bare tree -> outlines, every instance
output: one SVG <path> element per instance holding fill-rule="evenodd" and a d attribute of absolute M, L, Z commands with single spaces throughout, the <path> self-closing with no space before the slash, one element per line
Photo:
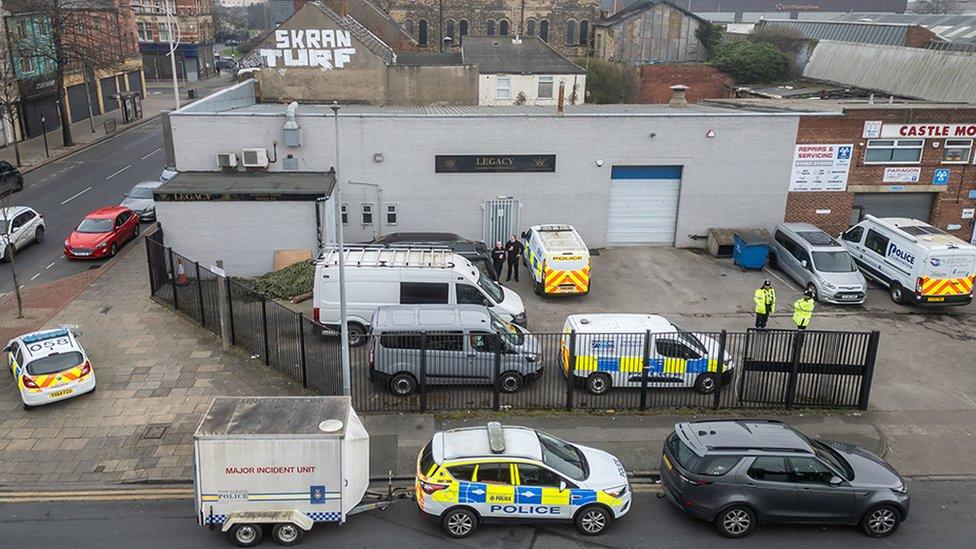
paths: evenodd
<path fill-rule="evenodd" d="M 0 199 L 0 241 L 3 245 L 3 251 L 2 258 L 9 261 L 12 278 L 12 282 L 16 298 L 17 308 L 17 318 L 24 318 L 22 297 L 20 287 L 15 261 L 16 250 L 11 239 L 12 235 L 12 231 L 11 226 L 13 221 L 10 208 L 7 204 L 7 199 L 5 196 Z"/>
<path fill-rule="evenodd" d="M 959 0 L 921 0 L 913 3 L 910 7 L 911 13 L 924 14 L 933 14 L 937 15 L 958 14 L 962 12 Z"/>

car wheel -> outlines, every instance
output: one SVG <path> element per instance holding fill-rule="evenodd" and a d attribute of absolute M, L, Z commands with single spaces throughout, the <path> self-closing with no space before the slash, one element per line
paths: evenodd
<path fill-rule="evenodd" d="M 778 270 L 779 266 L 778 265 L 778 261 L 776 255 L 776 254 L 771 252 L 768 259 L 769 267 L 774 270 Z"/>
<path fill-rule="evenodd" d="M 502 374 L 499 379 L 499 384 L 501 392 L 510 394 L 518 391 L 522 388 L 523 382 L 523 377 L 517 372 L 510 371 Z"/>
<path fill-rule="evenodd" d="M 586 387 L 587 391 L 594 395 L 601 395 L 606 393 L 612 387 L 612 381 L 609 375 L 605 373 L 594 373 L 586 378 Z"/>
<path fill-rule="evenodd" d="M 579 532 L 587 536 L 594 536 L 602 534 L 608 527 L 613 520 L 611 515 L 608 510 L 600 506 L 593 505 L 585 507 L 576 514 L 574 522 Z"/>
<path fill-rule="evenodd" d="M 718 383 L 717 376 L 711 373 L 702 373 L 696 379 L 694 385 L 694 389 L 701 394 L 711 394 L 716 390 Z"/>
<path fill-rule="evenodd" d="M 256 524 L 244 523 L 246 524 L 236 524 L 230 528 L 229 534 L 232 540 L 237 546 L 244 547 L 250 547 L 259 544 L 263 534 L 260 525 Z"/>
<path fill-rule="evenodd" d="M 746 506 L 734 506 L 721 511 L 715 520 L 715 525 L 720 533 L 725 537 L 734 538 L 741 538 L 746 536 L 754 530 L 756 523 L 756 517 L 754 512 Z"/>
<path fill-rule="evenodd" d="M 112 257 L 116 256 L 116 255 L 118 251 L 117 244 L 113 243 L 110 250 L 109 256 Z"/>
<path fill-rule="evenodd" d="M 351 322 L 347 324 L 347 328 L 349 344 L 352 347 L 357 347 L 366 343 L 366 331 L 364 327 L 357 323 Z"/>
<path fill-rule="evenodd" d="M 448 536 L 457 539 L 467 538 L 474 533 L 478 525 L 478 518 L 471 510 L 464 508 L 458 508 L 450 510 L 443 515 L 441 523 L 443 529 Z"/>
<path fill-rule="evenodd" d="M 389 383 L 389 389 L 394 395 L 404 397 L 414 394 L 417 390 L 418 384 L 416 379 L 412 374 L 405 372 L 400 372 L 392 377 Z"/>
<path fill-rule="evenodd" d="M 897 509 L 890 505 L 881 505 L 867 512 L 862 519 L 861 524 L 863 530 L 868 536 L 879 538 L 888 536 L 897 530 L 901 521 L 901 516 Z"/>
<path fill-rule="evenodd" d="M 813 298 L 815 301 L 819 300 L 818 294 L 816 286 L 812 283 L 808 283 L 806 287 L 806 291 L 810 292 L 813 294 Z"/>
<path fill-rule="evenodd" d="M 24 402 L 22 402 L 22 404 L 23 410 L 28 411 L 32 410 L 33 407 Z"/>
<path fill-rule="evenodd" d="M 897 282 L 892 282 L 889 288 L 889 294 L 893 302 L 897 304 L 903 304 L 905 299 L 903 287 Z"/>
<path fill-rule="evenodd" d="M 35 237 L 34 239 L 36 243 L 41 243 L 42 241 L 43 243 L 45 230 L 43 226 L 42 227 L 38 227 L 35 232 Z"/>
<path fill-rule="evenodd" d="M 134 239 L 138 237 L 140 232 L 140 226 L 137 221 L 137 223 L 134 229 L 132 239 Z"/>
<path fill-rule="evenodd" d="M 272 537 L 278 545 L 287 546 L 291 546 L 296 545 L 302 541 L 304 534 L 303 529 L 292 523 L 280 523 L 274 525 L 272 532 Z"/>

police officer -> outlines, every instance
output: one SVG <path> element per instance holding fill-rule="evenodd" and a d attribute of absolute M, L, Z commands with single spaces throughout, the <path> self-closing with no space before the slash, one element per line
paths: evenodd
<path fill-rule="evenodd" d="M 814 295 L 812 290 L 806 290 L 801 298 L 795 301 L 793 305 L 794 312 L 793 315 L 793 320 L 798 330 L 804 330 L 809 326 L 814 308 L 815 303 L 813 297 Z"/>
<path fill-rule="evenodd" d="M 519 278 L 519 268 L 518 263 L 521 258 L 524 248 L 523 244 L 517 240 L 516 235 L 511 235 L 510 240 L 506 243 L 505 248 L 507 255 L 507 261 L 508 265 L 506 281 L 510 281 L 514 275 L 515 281 L 518 282 Z"/>
<path fill-rule="evenodd" d="M 754 295 L 756 319 L 755 320 L 755 327 L 761 329 L 766 327 L 769 316 L 775 312 L 775 304 L 776 300 L 775 291 L 771 286 L 770 279 L 765 279 L 760 289 L 756 290 Z"/>
<path fill-rule="evenodd" d="M 493 268 L 497 279 L 500 279 L 507 255 L 507 253 L 501 241 L 497 241 L 494 247 L 491 251 L 491 256 Z"/>

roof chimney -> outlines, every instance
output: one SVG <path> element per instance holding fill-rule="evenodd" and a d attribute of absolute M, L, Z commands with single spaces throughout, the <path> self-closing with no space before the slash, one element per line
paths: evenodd
<path fill-rule="evenodd" d="M 669 102 L 669 106 L 680 107 L 687 106 L 688 104 L 686 97 L 686 92 L 689 88 L 688 86 L 680 84 L 669 86 L 672 91 L 672 96 Z"/>

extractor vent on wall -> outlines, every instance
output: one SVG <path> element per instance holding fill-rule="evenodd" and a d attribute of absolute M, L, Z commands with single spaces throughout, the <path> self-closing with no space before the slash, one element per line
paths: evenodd
<path fill-rule="evenodd" d="M 242 150 L 243 167 L 248 168 L 266 168 L 269 162 L 266 148 L 246 148 Z"/>

